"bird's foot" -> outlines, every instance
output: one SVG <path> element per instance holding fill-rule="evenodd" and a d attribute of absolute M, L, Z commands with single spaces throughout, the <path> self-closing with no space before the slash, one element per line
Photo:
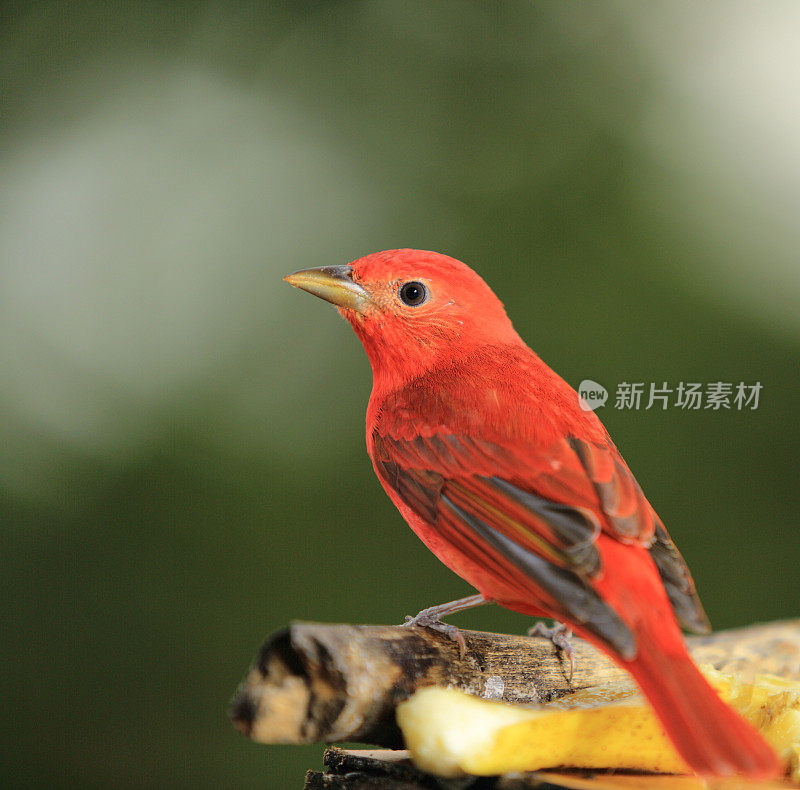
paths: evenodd
<path fill-rule="evenodd" d="M 569 641 L 573 634 L 571 630 L 565 625 L 559 622 L 554 622 L 553 626 L 549 627 L 540 621 L 533 625 L 527 632 L 529 636 L 540 636 L 549 639 L 560 653 L 568 659 L 570 664 L 570 669 L 568 683 L 572 682 L 574 667 L 574 651 Z"/>
<path fill-rule="evenodd" d="M 431 610 L 424 610 L 414 617 L 406 616 L 403 626 L 421 626 L 441 633 L 458 644 L 460 657 L 464 658 L 466 651 L 466 642 L 460 630 L 455 626 L 443 622 L 433 617 L 426 616 L 426 613 Z"/>
<path fill-rule="evenodd" d="M 488 602 L 480 593 L 456 601 L 427 608 L 422 610 L 415 617 L 405 616 L 405 622 L 400 625 L 405 627 L 420 626 L 442 633 L 458 644 L 461 659 L 465 656 L 467 647 L 466 642 L 461 632 L 457 627 L 442 622 L 441 618 L 453 613 L 484 604 Z"/>

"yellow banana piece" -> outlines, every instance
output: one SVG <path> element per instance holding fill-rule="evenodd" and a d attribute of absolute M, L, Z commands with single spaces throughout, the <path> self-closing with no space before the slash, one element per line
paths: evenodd
<path fill-rule="evenodd" d="M 479 699 L 453 688 L 428 687 L 420 690 L 397 708 L 397 719 L 415 764 L 427 772 L 449 777 L 466 774 L 492 775 L 557 767 L 636 770 L 675 774 L 690 772 L 672 745 L 651 709 L 632 683 L 622 682 L 579 692 L 538 708 Z M 762 733 L 786 764 L 792 778 L 800 783 L 800 683 L 762 674 L 749 683 L 736 676 L 719 673 L 709 666 L 700 668 L 725 701 L 729 703 Z"/>

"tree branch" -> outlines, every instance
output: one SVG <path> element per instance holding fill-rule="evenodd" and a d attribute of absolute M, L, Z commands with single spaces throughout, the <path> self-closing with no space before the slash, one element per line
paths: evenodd
<path fill-rule="evenodd" d="M 441 634 L 422 628 L 295 623 L 268 638 L 234 697 L 230 714 L 235 726 L 244 734 L 263 743 L 298 743 L 354 741 L 401 749 L 402 739 L 394 717 L 395 706 L 421 687 L 429 685 L 454 685 L 478 697 L 521 703 L 550 701 L 576 689 L 597 686 L 627 677 L 627 673 L 583 640 L 574 638 L 575 670 L 571 685 L 568 681 L 570 663 L 560 656 L 549 639 L 462 630 L 468 649 L 462 658 L 456 644 Z M 800 680 L 800 619 L 727 631 L 686 640 L 697 663 L 709 663 L 724 671 L 743 673 L 768 672 Z"/>

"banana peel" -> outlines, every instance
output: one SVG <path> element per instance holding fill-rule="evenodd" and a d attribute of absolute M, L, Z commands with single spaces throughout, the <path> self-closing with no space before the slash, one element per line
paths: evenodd
<path fill-rule="evenodd" d="M 559 767 L 586 769 L 619 769 L 670 774 L 691 773 L 663 731 L 653 711 L 632 683 L 622 682 L 582 690 L 551 704 L 531 707 L 479 699 L 454 688 L 425 687 L 397 707 L 397 720 L 414 763 L 421 769 L 440 776 L 453 777 L 468 774 L 484 776 Z M 769 675 L 758 675 L 752 683 L 706 666 L 700 668 L 722 698 L 754 726 L 774 748 L 794 781 L 800 782 L 800 683 Z"/>

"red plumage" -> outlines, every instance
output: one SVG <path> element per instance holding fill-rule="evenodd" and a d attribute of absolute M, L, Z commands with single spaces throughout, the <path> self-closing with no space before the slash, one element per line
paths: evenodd
<path fill-rule="evenodd" d="M 780 773 L 778 759 L 758 734 L 719 699 L 693 664 L 684 645 L 679 624 L 698 632 L 709 628 L 687 567 L 595 413 L 581 410 L 576 392 L 525 345 L 513 328 L 500 301 L 477 274 L 459 261 L 433 252 L 395 250 L 372 255 L 336 269 L 334 290 L 293 282 L 337 304 L 363 342 L 375 378 L 367 412 L 367 447 L 382 485 L 409 525 L 435 555 L 487 598 L 523 614 L 556 618 L 612 656 L 635 677 L 685 761 L 699 774 L 768 777 Z"/>

